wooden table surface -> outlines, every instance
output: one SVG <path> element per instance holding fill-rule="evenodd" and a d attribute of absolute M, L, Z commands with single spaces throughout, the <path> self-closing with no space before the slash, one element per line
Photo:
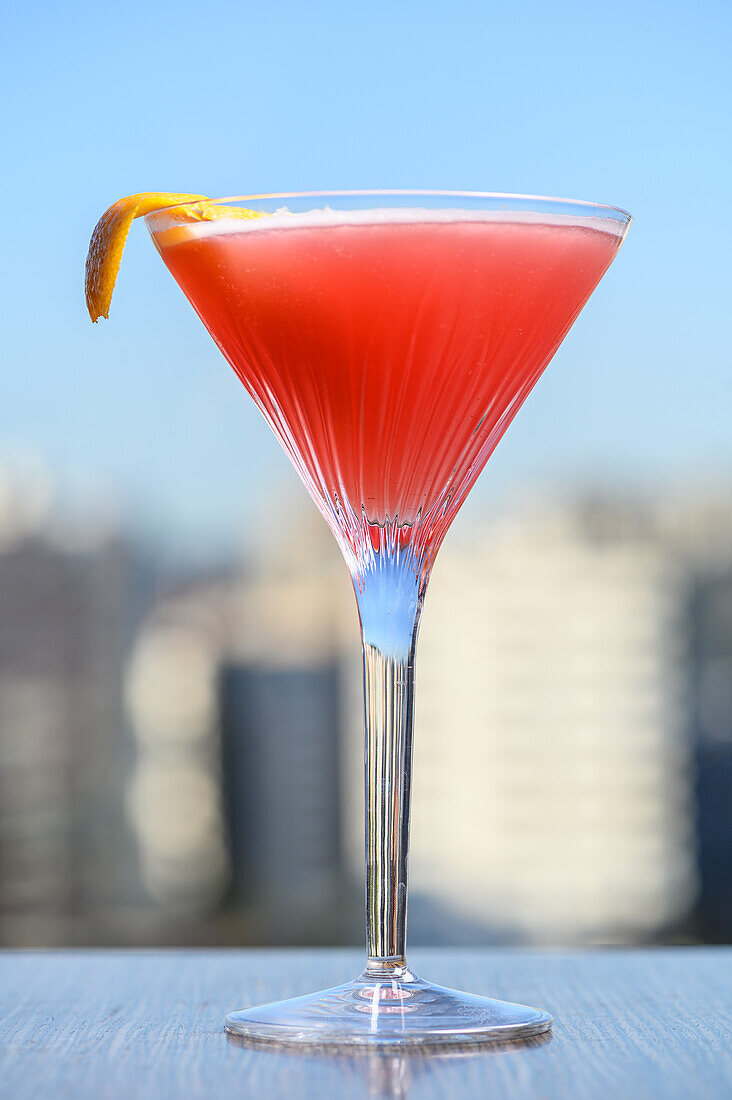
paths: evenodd
<path fill-rule="evenodd" d="M 228 1010 L 311 991 L 349 979 L 360 970 L 361 955 L 354 951 L 311 951 L 7 952 L 0 954 L 0 1096 L 21 1100 L 26 1097 L 158 1100 L 223 1097 L 301 1100 L 308 1098 L 440 1097 L 467 1100 L 474 1097 L 544 1100 L 707 1098 L 732 1099 L 732 949 L 679 948 L 644 951 L 560 952 L 416 950 L 409 956 L 413 970 L 439 983 L 547 1008 L 556 1018 L 553 1036 L 525 1043 L 437 1053 L 385 1054 L 363 1052 L 349 1055 L 248 1047 L 223 1033 L 223 1019 Z"/>

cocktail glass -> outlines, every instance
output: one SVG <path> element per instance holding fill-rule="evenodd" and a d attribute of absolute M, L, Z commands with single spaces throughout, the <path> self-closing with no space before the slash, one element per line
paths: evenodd
<path fill-rule="evenodd" d="M 551 1029 L 551 1016 L 545 1011 L 440 987 L 412 974 L 405 955 L 415 647 L 427 582 L 441 541 L 492 451 L 616 254 L 632 219 L 620 209 L 574 201 L 470 192 L 327 192 L 249 196 L 216 200 L 214 205 L 247 209 L 267 215 L 250 221 L 227 215 L 203 221 L 177 207 L 154 212 L 145 219 L 163 259 L 288 454 L 338 542 L 352 577 L 362 631 L 365 714 L 366 865 L 366 965 L 361 976 L 341 986 L 272 1004 L 232 1012 L 225 1021 L 228 1031 L 255 1039 L 304 1044 L 431 1044 L 527 1038 Z"/>

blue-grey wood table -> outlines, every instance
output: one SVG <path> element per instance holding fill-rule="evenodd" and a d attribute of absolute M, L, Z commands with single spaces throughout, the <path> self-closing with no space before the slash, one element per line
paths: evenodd
<path fill-rule="evenodd" d="M 308 1098 L 440 1097 L 467 1100 L 474 1097 L 544 1100 L 707 1098 L 732 1100 L 732 949 L 676 948 L 639 951 L 559 952 L 416 950 L 409 956 L 413 970 L 443 984 L 539 1006 L 555 1015 L 554 1035 L 529 1042 L 442 1052 L 336 1054 L 249 1047 L 222 1031 L 226 1011 L 317 989 L 354 977 L 363 959 L 356 951 L 286 950 L 10 952 L 0 953 L 0 1096 L 20 1100 L 29 1097 L 111 1100 L 182 1100 L 223 1097 L 301 1100 Z"/>

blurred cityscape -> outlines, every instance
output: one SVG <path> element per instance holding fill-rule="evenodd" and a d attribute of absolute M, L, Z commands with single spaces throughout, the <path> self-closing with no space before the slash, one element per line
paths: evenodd
<path fill-rule="evenodd" d="M 329 944 L 362 942 L 363 850 L 360 664 L 355 607 L 347 575 L 328 530 L 304 497 L 301 513 L 271 519 L 248 556 L 196 574 L 170 571 L 132 533 L 92 519 L 57 515 L 41 474 L 28 478 L 0 468 L 0 937 L 2 945 Z M 601 495 L 530 502 L 450 534 L 440 554 L 428 594 L 419 648 L 409 925 L 412 944 L 718 942 L 732 937 L 732 495 L 722 490 L 649 499 Z"/>

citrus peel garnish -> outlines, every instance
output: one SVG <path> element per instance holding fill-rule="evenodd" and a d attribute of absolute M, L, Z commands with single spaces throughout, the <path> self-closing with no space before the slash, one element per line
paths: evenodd
<path fill-rule="evenodd" d="M 211 202 L 205 195 L 147 192 L 129 196 L 118 201 L 103 214 L 93 232 L 86 261 L 85 280 L 86 304 L 93 323 L 102 316 L 107 318 L 122 255 L 131 224 L 134 219 L 168 207 L 180 207 L 169 215 L 175 222 L 184 223 L 216 220 L 222 218 L 238 218 L 251 219 L 261 216 L 260 212 L 233 206 L 221 206 Z"/>

